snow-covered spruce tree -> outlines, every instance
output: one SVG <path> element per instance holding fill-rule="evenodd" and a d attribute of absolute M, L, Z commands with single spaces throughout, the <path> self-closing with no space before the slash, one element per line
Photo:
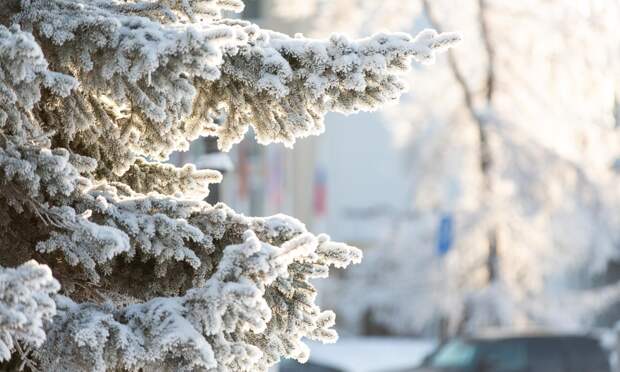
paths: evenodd
<path fill-rule="evenodd" d="M 283 358 L 306 359 L 309 353 L 301 338 L 334 341 L 334 313 L 317 308 L 311 278 L 327 276 L 329 266 L 344 267 L 361 259 L 360 250 L 308 232 L 303 224 L 282 214 L 266 218 L 244 217 L 222 204 L 210 205 L 203 201 L 209 183 L 220 181 L 220 173 L 158 163 L 173 151 L 186 149 L 190 141 L 202 135 L 216 136 L 223 151 L 240 141 L 250 125 L 261 143 L 282 142 L 291 146 L 296 138 L 323 132 L 322 116 L 328 111 L 351 112 L 375 109 L 383 103 L 398 98 L 404 87 L 399 77 L 412 60 L 431 62 L 435 52 L 456 43 L 458 36 L 428 30 L 413 38 L 405 34 L 378 34 L 358 41 L 335 35 L 327 40 L 296 38 L 261 29 L 250 23 L 223 15 L 243 10 L 241 0 L 4 0 L 0 18 L 0 266 L 0 358 L 8 369 L 63 371 L 261 371 Z"/>

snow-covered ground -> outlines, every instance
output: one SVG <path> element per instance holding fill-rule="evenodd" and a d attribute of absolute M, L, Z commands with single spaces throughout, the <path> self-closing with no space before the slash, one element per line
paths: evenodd
<path fill-rule="evenodd" d="M 351 337 L 349 338 L 342 338 L 335 344 L 309 343 L 311 351 L 310 359 L 308 363 L 324 367 L 336 369 L 345 372 L 385 372 L 410 368 L 417 366 L 422 362 L 423 358 L 431 352 L 437 344 L 435 340 L 386 337 Z M 301 372 L 310 371 L 302 365 L 285 361 L 279 371 L 284 372 Z M 312 369 L 313 372 L 319 369 Z"/>

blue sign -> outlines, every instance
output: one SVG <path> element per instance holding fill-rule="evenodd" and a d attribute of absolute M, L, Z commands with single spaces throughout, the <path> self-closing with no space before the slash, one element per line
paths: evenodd
<path fill-rule="evenodd" d="M 439 224 L 437 238 L 437 251 L 440 256 L 445 255 L 449 250 L 453 244 L 454 238 L 454 220 L 452 214 L 443 214 L 440 219 Z"/>

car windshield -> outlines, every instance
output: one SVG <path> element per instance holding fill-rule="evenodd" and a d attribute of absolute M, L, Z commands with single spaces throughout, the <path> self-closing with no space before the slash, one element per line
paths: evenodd
<path fill-rule="evenodd" d="M 472 366 L 477 348 L 475 344 L 471 344 L 463 341 L 457 340 L 448 343 L 441 347 L 427 362 L 428 366 L 443 368 L 448 368 L 467 367 Z"/>

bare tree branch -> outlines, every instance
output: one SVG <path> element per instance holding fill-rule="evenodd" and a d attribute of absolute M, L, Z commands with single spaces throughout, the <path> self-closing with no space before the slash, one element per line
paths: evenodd
<path fill-rule="evenodd" d="M 492 178 L 490 172 L 492 164 L 492 157 L 488 139 L 487 126 L 488 118 L 477 109 L 475 104 L 474 95 L 458 65 L 454 52 L 450 49 L 448 56 L 449 65 L 455 79 L 462 90 L 466 108 L 477 126 L 479 142 L 480 168 L 484 182 L 484 187 L 482 193 L 483 198 L 488 198 L 493 192 Z M 489 37 L 489 27 L 486 16 L 487 8 L 486 0 L 479 0 L 479 17 L 482 37 L 485 46 L 488 63 L 486 80 L 485 109 L 491 106 L 496 83 L 494 66 L 495 52 Z M 487 232 L 489 251 L 487 262 L 488 278 L 491 283 L 499 277 L 498 266 L 499 262 L 497 226 L 493 222 Z M 435 16 L 428 0 L 422 0 L 423 8 L 432 27 L 440 33 L 442 28 Z"/>
<path fill-rule="evenodd" d="M 495 76 L 495 50 L 491 42 L 487 14 L 488 7 L 487 0 L 478 0 L 479 8 L 479 18 L 482 38 L 487 54 L 487 67 L 486 90 L 486 94 L 487 104 L 491 104 L 495 88 L 496 81 Z"/>

